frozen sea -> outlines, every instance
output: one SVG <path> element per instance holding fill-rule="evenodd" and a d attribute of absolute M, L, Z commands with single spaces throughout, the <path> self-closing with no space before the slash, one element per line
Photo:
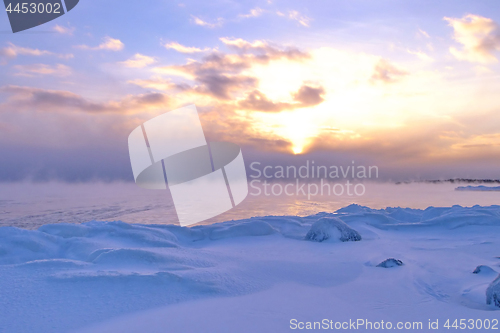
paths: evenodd
<path fill-rule="evenodd" d="M 29 229 L 33 229 L 45 224 L 60 223 L 81 223 L 91 221 L 121 221 L 129 223 L 154 224 L 178 224 L 177 217 L 168 191 L 141 189 L 133 183 L 121 183 L 83 183 L 79 184 L 57 183 L 0 183 L 0 226 L 11 226 Z M 458 184 L 442 183 L 438 184 L 422 183 L 399 184 L 387 183 L 365 183 L 365 194 L 361 196 L 337 195 L 295 196 L 253 195 L 257 191 L 251 190 L 245 201 L 234 209 L 201 223 L 206 224 L 260 216 L 277 215 L 307 216 L 321 212 L 333 212 L 352 203 L 377 209 L 389 207 L 426 208 L 430 206 L 439 207 L 446 207 L 455 205 L 468 206 L 480 205 L 485 206 L 500 204 L 500 192 L 474 191 L 454 191 Z"/>

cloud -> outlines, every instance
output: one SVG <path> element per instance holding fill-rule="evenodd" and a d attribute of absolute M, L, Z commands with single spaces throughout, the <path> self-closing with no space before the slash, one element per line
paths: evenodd
<path fill-rule="evenodd" d="M 52 90 L 28 87 L 16 86 L 4 86 L 0 88 L 0 93 L 5 93 L 10 95 L 10 100 L 17 110 L 32 110 L 48 112 L 67 112 L 70 110 L 87 113 L 142 113 L 151 108 L 168 107 L 169 103 L 169 97 L 160 93 L 153 93 L 131 96 L 127 96 L 118 101 L 100 102 L 93 102 L 77 94 L 68 91 Z"/>
<path fill-rule="evenodd" d="M 30 77 L 36 75 L 49 75 L 58 76 L 62 77 L 71 75 L 72 71 L 70 67 L 62 64 L 57 64 L 53 66 L 45 64 L 30 64 L 28 65 L 15 65 L 14 68 L 19 72 L 15 75 L 22 76 L 26 76 Z"/>
<path fill-rule="evenodd" d="M 407 49 L 407 52 L 410 54 L 415 55 L 419 58 L 424 61 L 434 61 L 434 59 L 425 53 L 419 50 L 420 51 L 413 51 L 409 49 Z"/>
<path fill-rule="evenodd" d="M 203 57 L 201 61 L 197 61 L 191 60 L 184 65 L 176 66 L 157 67 L 154 71 L 160 74 L 175 75 L 184 77 L 195 82 L 195 84 L 188 92 L 211 96 L 220 100 L 229 100 L 234 98 L 233 94 L 255 89 L 257 82 L 255 78 L 243 73 L 243 71 L 258 63 L 264 64 L 274 59 L 278 59 L 283 58 L 295 61 L 301 61 L 308 58 L 308 54 L 295 48 L 280 48 L 277 46 L 273 46 L 263 41 L 248 42 L 241 39 L 220 38 L 222 42 L 239 52 L 239 54 L 226 54 L 216 51 L 210 53 Z"/>
<path fill-rule="evenodd" d="M 222 18 L 217 18 L 217 19 L 214 23 L 210 23 L 203 20 L 198 17 L 194 16 L 192 16 L 192 19 L 195 24 L 201 26 L 209 28 L 221 27 L 223 25 L 224 21 Z"/>
<path fill-rule="evenodd" d="M 312 154 L 324 159 L 336 154 L 342 155 L 359 163 L 364 159 L 370 161 L 371 165 L 377 165 L 382 173 L 391 178 L 418 176 L 438 178 L 444 176 L 448 178 L 461 177 L 467 177 L 471 178 L 470 169 L 473 164 L 477 170 L 477 174 L 481 174 L 491 166 L 498 169 L 495 161 L 500 155 L 500 133 L 493 125 L 491 130 L 479 129 L 476 125 L 485 126 L 484 119 L 493 119 L 497 116 L 490 114 L 481 114 L 481 117 L 474 115 L 435 120 L 435 118 L 423 115 L 411 120 L 411 125 L 399 128 L 386 129 L 382 136 L 380 132 L 367 129 L 361 131 L 359 137 L 353 137 L 347 133 L 343 134 L 333 131 L 324 132 L 317 136 L 305 149 L 308 154 Z M 312 155 L 306 155 L 310 160 Z"/>
<path fill-rule="evenodd" d="M 324 101 L 322 95 L 324 95 L 325 91 L 323 87 L 313 87 L 303 84 L 297 92 L 292 94 L 294 102 L 293 103 L 281 102 L 274 102 L 267 98 L 262 92 L 255 90 L 249 93 L 244 100 L 238 102 L 239 107 L 245 110 L 251 110 L 265 112 L 279 112 L 285 110 L 290 110 L 318 105 Z"/>
<path fill-rule="evenodd" d="M 127 83 L 134 84 L 144 88 L 150 89 L 154 89 L 160 91 L 168 91 L 176 89 L 182 91 L 187 91 L 191 89 L 190 85 L 184 84 L 178 84 L 174 83 L 169 79 L 164 79 L 160 77 L 156 77 L 149 79 L 140 79 L 127 81 Z"/>
<path fill-rule="evenodd" d="M 239 107 L 246 110 L 253 110 L 265 112 L 278 112 L 287 109 L 292 109 L 293 105 L 289 103 L 282 103 L 280 102 L 276 103 L 268 99 L 264 94 L 257 90 L 255 90 L 248 94 L 246 98 L 238 103 Z"/>
<path fill-rule="evenodd" d="M 397 68 L 382 58 L 375 66 L 374 71 L 370 79 L 372 83 L 380 82 L 387 83 L 391 83 L 396 82 L 400 79 L 408 74 L 408 72 L 402 70 Z"/>
<path fill-rule="evenodd" d="M 307 85 L 303 85 L 298 92 L 293 95 L 295 101 L 300 102 L 304 106 L 314 106 L 319 104 L 323 102 L 324 100 L 322 96 L 325 94 L 325 89 L 322 87 L 312 87 Z"/>
<path fill-rule="evenodd" d="M 417 36 L 420 37 L 431 38 L 429 34 L 425 31 L 421 29 L 418 29 Z"/>
<path fill-rule="evenodd" d="M 86 45 L 79 45 L 74 47 L 85 50 L 102 50 L 115 51 L 119 51 L 123 50 L 124 46 L 124 45 L 119 39 L 115 39 L 110 37 L 104 37 L 102 43 L 95 47 L 91 47 Z"/>
<path fill-rule="evenodd" d="M 255 86 L 257 80 L 251 77 L 239 75 L 231 75 L 219 73 L 201 73 L 197 76 L 196 80 L 202 84 L 201 86 L 194 89 L 197 93 L 207 94 L 218 99 L 227 100 L 232 99 L 232 92 L 246 89 L 246 88 Z"/>
<path fill-rule="evenodd" d="M 171 94 L 172 107 L 176 107 L 189 103 L 196 103 L 208 137 L 219 140 L 235 142 L 248 146 L 256 147 L 260 150 L 291 151 L 291 142 L 280 133 L 275 133 L 259 126 L 250 114 L 279 114 L 279 111 L 294 110 L 317 105 L 323 101 L 325 89 L 314 80 L 304 80 L 289 91 L 287 98 L 283 98 L 267 95 L 268 89 L 261 89 L 258 74 L 254 75 L 253 70 L 256 66 L 265 68 L 273 64 L 279 67 L 283 63 L 288 63 L 299 67 L 307 61 L 312 61 L 310 54 L 294 47 L 282 46 L 261 40 L 255 41 L 247 41 L 242 39 L 222 38 L 221 41 L 233 52 L 225 53 L 217 50 L 208 53 L 198 60 L 188 59 L 185 64 L 159 67 L 152 69 L 158 75 L 149 79 L 136 79 L 128 82 L 149 89 L 154 89 Z"/>
<path fill-rule="evenodd" d="M 242 50 L 247 51 L 253 49 L 259 49 L 263 50 L 267 47 L 267 43 L 263 41 L 259 40 L 252 42 L 247 41 L 240 38 L 233 38 L 221 37 L 220 40 L 226 45 L 234 48 L 238 50 Z"/>
<path fill-rule="evenodd" d="M 327 162 L 342 157 L 351 164 L 351 156 L 372 159 L 383 170 L 388 170 L 397 163 L 424 166 L 432 161 L 450 161 L 452 154 L 465 158 L 475 152 L 476 146 L 486 150 L 491 136 L 477 137 L 459 131 L 495 124 L 495 115 L 480 116 L 476 121 L 486 125 L 474 125 L 470 120 L 454 126 L 439 128 L 434 124 L 453 120 L 444 120 L 448 114 L 458 114 L 466 104 L 476 110 L 497 105 L 487 102 L 468 86 L 448 81 L 442 71 L 419 71 L 417 66 L 411 69 L 411 75 L 397 63 L 369 54 L 324 47 L 305 51 L 293 47 L 277 45 L 265 40 L 248 40 L 224 37 L 220 39 L 223 50 L 212 51 L 174 66 L 154 67 L 155 76 L 147 79 L 141 76 L 127 82 L 149 90 L 141 95 L 116 97 L 111 100 L 100 100 L 65 91 L 9 86 L 1 88 L 0 120 L 11 133 L 0 132 L 3 143 L 9 137 L 28 142 L 27 147 L 32 149 L 42 144 L 56 151 L 60 145 L 72 146 L 80 144 L 90 151 L 101 151 L 100 141 L 108 143 L 113 138 L 113 151 L 123 146 L 124 164 L 127 158 L 126 137 L 131 130 L 147 119 L 189 103 L 196 103 L 206 135 L 211 139 L 238 143 L 245 151 L 245 158 L 250 160 L 247 150 L 254 151 L 257 159 L 269 152 L 270 162 L 276 162 L 281 157 L 289 158 L 292 153 L 317 154 Z M 443 138 L 445 130 L 458 132 L 457 137 Z M 116 168 L 115 164 L 103 159 L 103 167 Z M 490 154 L 491 158 L 498 158 L 499 154 Z M 63 152 L 62 161 L 69 159 Z M 84 140 L 92 140 L 92 147 Z M 60 132 L 53 129 L 65 127 Z M 128 60 L 137 60 L 135 56 Z"/>
<path fill-rule="evenodd" d="M 279 11 L 275 13 L 279 16 L 286 17 L 297 22 L 302 26 L 307 27 L 311 26 L 310 25 L 311 18 L 308 17 L 295 10 L 292 10 L 285 13 Z"/>
<path fill-rule="evenodd" d="M 53 30 L 61 34 L 73 35 L 73 33 L 75 30 L 75 28 L 73 27 L 66 27 L 58 25 L 55 25 L 53 28 Z"/>
<path fill-rule="evenodd" d="M 245 53 L 260 54 L 261 59 L 266 58 L 270 59 L 274 59 L 283 57 L 292 60 L 302 60 L 310 57 L 306 52 L 301 51 L 297 48 L 293 47 L 289 47 L 281 48 L 278 46 L 269 44 L 268 42 L 262 40 L 258 40 L 251 42 L 244 40 L 240 38 L 231 38 L 223 37 L 219 39 L 227 46 L 238 51 L 241 51 Z"/>
<path fill-rule="evenodd" d="M 202 49 L 194 47 L 190 47 L 184 46 L 176 42 L 173 42 L 165 44 L 165 48 L 174 50 L 181 53 L 190 54 L 195 53 L 206 52 L 210 50 L 209 48 Z"/>
<path fill-rule="evenodd" d="M 500 28 L 498 24 L 491 19 L 475 15 L 470 14 L 460 18 L 444 18 L 454 30 L 454 39 L 463 46 L 461 50 L 454 47 L 450 47 L 450 51 L 457 59 L 472 62 L 487 63 L 496 62 L 495 52 L 500 50 Z"/>
<path fill-rule="evenodd" d="M 247 14 L 243 14 L 239 15 L 239 17 L 244 18 L 249 18 L 261 16 L 263 12 L 264 14 L 264 10 L 258 7 L 255 8 L 250 10 L 251 11 Z"/>
<path fill-rule="evenodd" d="M 0 181 L 40 180 L 89 181 L 133 180 L 130 168 L 126 139 L 130 132 L 147 119 L 168 109 L 168 105 L 163 106 L 155 95 L 129 96 L 113 101 L 98 102 L 70 92 L 41 89 L 27 87 L 5 86 L 0 88 L 0 154 L 8 163 L 0 163 Z M 156 112 L 151 104 L 155 103 Z"/>
<path fill-rule="evenodd" d="M 57 54 L 46 50 L 42 50 L 29 48 L 18 46 L 14 44 L 9 42 L 7 47 L 0 48 L 0 59 L 3 59 L 4 64 L 8 59 L 13 59 L 20 55 L 31 56 L 44 56 L 48 55 L 66 59 L 73 58 L 73 54 Z"/>
<path fill-rule="evenodd" d="M 126 67 L 133 68 L 143 68 L 156 62 L 156 59 L 152 57 L 147 56 L 137 53 L 131 58 L 125 61 L 119 63 Z"/>
<path fill-rule="evenodd" d="M 199 107 L 201 121 L 203 125 L 206 137 L 216 141 L 223 141 L 236 143 L 245 148 L 252 147 L 256 148 L 260 152 L 268 151 L 279 152 L 286 152 L 290 150 L 291 143 L 285 139 L 272 133 L 260 131 L 253 126 L 251 119 L 238 114 L 233 106 L 225 104 L 219 104 L 214 106 L 204 107 Z"/>
<path fill-rule="evenodd" d="M 53 53 L 49 51 L 36 49 L 28 48 L 17 46 L 12 43 L 7 43 L 10 45 L 1 49 L 2 55 L 10 57 L 15 57 L 19 55 L 39 56 L 46 55 L 52 55 Z"/>
<path fill-rule="evenodd" d="M 241 143 L 261 150 L 258 144 L 266 144 L 266 149 L 287 152 L 307 151 L 309 143 L 321 133 L 321 125 L 339 129 L 334 133 L 339 144 L 353 141 L 360 142 L 374 136 L 383 136 L 384 129 L 394 127 L 403 128 L 408 115 L 424 112 L 433 112 L 426 101 L 431 100 L 436 87 L 431 82 L 440 83 L 438 74 L 414 70 L 411 76 L 397 64 L 374 55 L 352 52 L 326 47 L 304 51 L 293 47 L 277 45 L 265 40 L 251 40 L 223 37 L 221 41 L 227 50 L 213 51 L 197 59 L 187 59 L 185 64 L 159 67 L 153 69 L 157 76 L 147 80 L 141 79 L 128 82 L 149 89 L 154 89 L 172 95 L 172 105 L 180 106 L 193 101 L 199 108 L 203 124 L 210 136 Z M 378 130 L 369 133 L 360 131 L 360 129 L 375 128 Z M 270 143 L 279 140 L 282 144 L 274 145 Z M 399 112 L 403 108 L 406 112 Z"/>

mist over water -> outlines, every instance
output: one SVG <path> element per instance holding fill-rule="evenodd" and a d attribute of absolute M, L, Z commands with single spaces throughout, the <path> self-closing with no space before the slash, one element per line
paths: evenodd
<path fill-rule="evenodd" d="M 0 187 L 0 226 L 9 226 L 33 229 L 45 224 L 60 223 L 81 223 L 94 220 L 101 221 L 121 221 L 129 223 L 152 224 L 178 224 L 177 216 L 168 191 L 163 190 L 147 190 L 140 188 L 133 183 L 82 183 L 78 184 L 60 183 L 3 183 Z M 455 205 L 468 206 L 479 205 L 486 206 L 500 204 L 500 192 L 486 192 L 454 191 L 456 187 L 464 184 L 439 184 L 417 183 L 406 184 L 378 183 L 364 183 L 366 190 L 364 195 L 360 196 L 344 194 L 340 196 L 332 195 L 315 195 L 308 199 L 307 195 L 289 196 L 283 194 L 279 196 L 270 195 L 266 196 L 263 191 L 258 197 L 250 188 L 250 193 L 243 203 L 233 209 L 214 218 L 205 221 L 199 224 L 208 224 L 257 216 L 280 215 L 289 215 L 306 216 L 321 212 L 332 212 L 353 203 L 378 209 L 389 207 L 403 207 L 424 209 L 430 206 L 450 206 Z"/>

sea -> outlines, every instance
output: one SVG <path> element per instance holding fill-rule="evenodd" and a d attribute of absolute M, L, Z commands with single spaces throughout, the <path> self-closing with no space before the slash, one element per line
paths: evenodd
<path fill-rule="evenodd" d="M 45 224 L 64 223 L 82 223 L 92 221 L 120 221 L 137 224 L 178 224 L 177 214 L 169 192 L 164 190 L 148 190 L 140 188 L 134 183 L 120 182 L 63 183 L 53 182 L 41 183 L 24 182 L 20 183 L 0 183 L 0 227 L 8 226 L 29 229 L 35 229 Z M 274 193 L 261 191 L 260 196 L 252 187 L 247 198 L 233 209 L 198 224 L 209 224 L 232 220 L 237 220 L 260 216 L 307 216 L 322 212 L 333 212 L 352 203 L 376 209 L 391 207 L 398 207 L 424 209 L 430 206 L 439 207 L 447 207 L 455 205 L 468 206 L 480 205 L 487 206 L 500 204 L 500 191 L 456 191 L 455 188 L 465 184 L 449 183 L 405 183 L 399 184 L 378 182 L 364 183 L 364 191 L 359 190 L 357 194 L 345 191 L 340 195 L 323 193 L 314 195 L 299 193 L 275 195 L 280 193 L 276 187 Z"/>

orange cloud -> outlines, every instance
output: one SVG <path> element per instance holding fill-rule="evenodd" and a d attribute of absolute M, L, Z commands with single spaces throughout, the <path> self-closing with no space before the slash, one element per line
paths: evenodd
<path fill-rule="evenodd" d="M 100 50 L 115 51 L 119 51 L 123 50 L 124 46 L 124 45 L 119 39 L 115 39 L 110 37 L 104 37 L 102 43 L 95 47 L 91 47 L 86 45 L 79 45 L 74 47 L 85 50 Z"/>
<path fill-rule="evenodd" d="M 18 72 L 15 74 L 21 76 L 45 75 L 61 76 L 62 77 L 71 75 L 72 71 L 70 67 L 62 64 L 58 64 L 53 66 L 45 64 L 32 64 L 28 65 L 15 65 L 14 67 Z"/>
<path fill-rule="evenodd" d="M 137 53 L 131 58 L 123 62 L 119 62 L 126 67 L 133 68 L 143 68 L 156 62 L 156 58 L 147 56 Z"/>
<path fill-rule="evenodd" d="M 495 52 L 500 50 L 500 26 L 491 19 L 476 15 L 469 14 L 461 18 L 444 18 L 454 30 L 454 39 L 464 47 L 460 50 L 454 47 L 450 47 L 450 52 L 458 59 L 467 61 L 484 63 L 497 62 Z"/>
<path fill-rule="evenodd" d="M 205 21 L 198 17 L 194 16 L 192 16 L 192 19 L 195 24 L 201 26 L 209 28 L 213 28 L 222 26 L 224 22 L 225 21 L 221 18 L 219 18 L 214 22 L 212 23 Z"/>
<path fill-rule="evenodd" d="M 180 44 L 176 42 L 171 42 L 166 44 L 165 43 L 165 48 L 170 49 L 172 49 L 178 52 L 188 54 L 206 52 L 210 50 L 209 48 L 202 49 L 195 47 L 188 47 Z"/>
<path fill-rule="evenodd" d="M 55 56 L 59 58 L 70 59 L 68 58 L 73 58 L 73 54 L 59 54 L 51 52 L 46 50 L 42 50 L 29 48 L 19 46 L 12 43 L 6 43 L 9 45 L 0 49 L 0 59 L 4 58 L 4 63 L 8 59 L 13 59 L 20 55 L 40 57 L 38 56 Z"/>
<path fill-rule="evenodd" d="M 61 34 L 73 35 L 73 33 L 75 30 L 75 28 L 73 27 L 67 27 L 61 26 L 56 24 L 53 28 L 53 30 Z"/>
<path fill-rule="evenodd" d="M 378 82 L 388 83 L 392 83 L 397 81 L 408 74 L 408 72 L 397 68 L 382 58 L 376 65 L 373 73 L 370 80 L 375 83 Z"/>
<path fill-rule="evenodd" d="M 299 108 L 314 106 L 319 104 L 324 101 L 322 96 L 325 92 L 324 88 L 320 87 L 311 87 L 303 84 L 297 92 L 292 94 L 294 103 L 274 102 L 268 99 L 264 94 L 257 90 L 250 92 L 245 99 L 239 101 L 238 106 L 244 110 L 252 110 L 266 112 L 279 112 L 285 110 L 291 110 Z"/>

